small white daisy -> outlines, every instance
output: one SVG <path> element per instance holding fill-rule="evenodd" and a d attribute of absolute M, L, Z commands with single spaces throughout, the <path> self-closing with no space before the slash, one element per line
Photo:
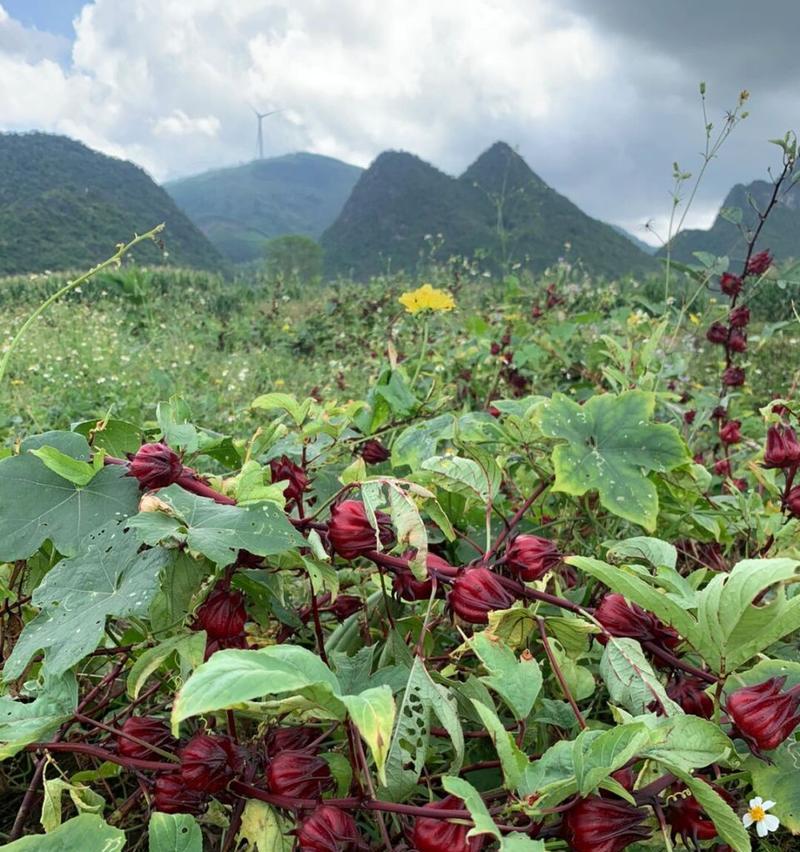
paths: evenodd
<path fill-rule="evenodd" d="M 779 826 L 779 821 L 777 817 L 765 812 L 776 804 L 772 801 L 763 801 L 761 797 L 755 797 L 749 801 L 749 809 L 742 817 L 743 825 L 747 828 L 754 824 L 756 825 L 756 830 L 759 837 L 765 837 L 768 833 L 776 830 Z"/>

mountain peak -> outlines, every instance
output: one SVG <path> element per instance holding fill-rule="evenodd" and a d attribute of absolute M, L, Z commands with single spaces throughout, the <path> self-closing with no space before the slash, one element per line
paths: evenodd
<path fill-rule="evenodd" d="M 486 192 L 497 193 L 532 187 L 539 189 L 547 188 L 545 183 L 533 172 L 523 158 L 506 142 L 497 141 L 482 153 L 462 175 L 460 180 L 474 184 Z"/>

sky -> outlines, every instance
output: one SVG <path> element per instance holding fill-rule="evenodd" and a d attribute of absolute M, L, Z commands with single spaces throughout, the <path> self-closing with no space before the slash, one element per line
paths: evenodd
<path fill-rule="evenodd" d="M 779 150 L 767 142 L 795 127 L 800 113 L 800 64 L 796 60 L 800 15 L 799 0 L 703 0 L 436 0 L 172 0 L 0 0 L 0 131 L 40 130 L 68 135 L 106 153 L 136 161 L 159 181 L 254 159 L 256 152 L 256 110 L 281 110 L 264 121 L 266 155 L 307 150 L 366 166 L 384 149 L 409 150 L 454 175 L 499 138 L 513 145 L 543 179 L 592 215 L 621 226 L 642 239 L 656 241 L 643 227 L 649 220 L 662 235 L 671 204 L 672 162 L 696 173 L 706 136 L 697 85 L 706 82 L 708 118 L 718 128 L 745 88 L 749 117 L 737 127 L 708 171 L 684 224 L 707 228 L 728 190 L 736 183 L 766 177 L 779 163 Z"/>

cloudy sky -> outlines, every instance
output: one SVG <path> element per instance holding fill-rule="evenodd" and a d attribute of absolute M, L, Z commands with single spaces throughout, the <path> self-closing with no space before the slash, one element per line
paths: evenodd
<path fill-rule="evenodd" d="M 265 121 L 265 144 L 268 155 L 307 149 L 365 166 L 386 147 L 410 150 L 451 173 L 459 173 L 483 149 L 499 138 L 515 146 L 539 175 L 591 214 L 623 226 L 644 239 L 643 223 L 652 218 L 660 229 L 669 210 L 672 161 L 694 171 L 705 139 L 697 83 L 707 82 L 709 117 L 718 125 L 743 88 L 750 90 L 749 113 L 711 168 L 687 223 L 706 227 L 732 184 L 765 176 L 780 152 L 766 142 L 800 123 L 800 64 L 797 60 L 800 7 L 798 0 L 671 0 L 363 0 L 0 0 L 0 131 L 38 129 L 70 135 L 102 151 L 134 160 L 160 180 L 254 158 L 257 128 L 251 108 L 283 110 Z"/>

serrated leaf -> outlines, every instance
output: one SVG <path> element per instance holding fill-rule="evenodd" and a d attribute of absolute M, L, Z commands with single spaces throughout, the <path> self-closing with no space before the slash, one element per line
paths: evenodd
<path fill-rule="evenodd" d="M 527 756 L 519 749 L 511 732 L 505 729 L 493 708 L 486 705 L 480 701 L 472 699 L 472 703 L 492 741 L 500 761 L 506 788 L 515 789 L 520 783 L 529 764 Z"/>
<path fill-rule="evenodd" d="M 599 670 L 613 701 L 631 712 L 635 716 L 648 713 L 653 702 L 662 707 L 666 715 L 683 714 L 681 708 L 667 696 L 665 689 L 655 674 L 650 663 L 645 656 L 638 642 L 632 639 L 609 637 L 600 662 Z"/>
<path fill-rule="evenodd" d="M 657 490 L 646 474 L 651 471 L 666 472 L 690 461 L 685 444 L 674 426 L 651 423 L 656 396 L 642 391 L 628 391 L 619 395 L 605 394 L 592 397 L 582 407 L 562 394 L 556 394 L 540 410 L 540 425 L 545 436 L 566 441 L 554 448 L 552 456 L 555 472 L 554 490 L 577 496 L 597 490 L 602 505 L 610 512 L 651 530 L 655 528 L 658 506 Z"/>
<path fill-rule="evenodd" d="M 149 676 L 174 654 L 178 655 L 184 671 L 188 672 L 196 668 L 203 662 L 206 646 L 206 635 L 204 631 L 185 633 L 166 639 L 154 647 L 146 649 L 136 659 L 129 671 L 127 679 L 127 693 L 130 698 L 136 699 Z"/>
<path fill-rule="evenodd" d="M 646 725 L 638 722 L 633 722 L 600 732 L 588 730 L 582 731 L 573 743 L 572 759 L 580 796 L 587 796 L 605 779 L 613 772 L 622 767 L 632 758 L 644 750 L 650 739 L 650 733 Z"/>
<path fill-rule="evenodd" d="M 31 454 L 37 457 L 47 468 L 76 486 L 82 488 L 87 485 L 98 471 L 88 462 L 76 459 L 52 447 L 45 446 L 38 449 L 30 450 Z"/>
<path fill-rule="evenodd" d="M 641 536 L 636 536 L 614 543 L 609 547 L 607 558 L 613 562 L 620 562 L 630 559 L 644 560 L 650 563 L 653 567 L 658 568 L 664 566 L 674 569 L 677 563 L 677 550 L 674 545 L 657 538 Z"/>
<path fill-rule="evenodd" d="M 471 647 L 489 673 L 480 679 L 499 695 L 511 710 L 518 721 L 526 719 L 531 712 L 542 685 L 542 675 L 538 664 L 532 656 L 518 658 L 512 650 L 499 639 L 484 632 L 473 636 L 469 643 Z"/>
<path fill-rule="evenodd" d="M 90 532 L 109 522 L 127 518 L 137 511 L 139 495 L 138 481 L 126 476 L 125 468 L 112 464 L 98 472 L 87 486 L 80 488 L 46 467 L 41 460 L 29 453 L 0 460 L 0 562 L 30 558 L 48 538 L 60 553 L 70 556 L 77 552 L 79 542 Z M 77 439 L 86 444 L 85 439 L 76 435 Z"/>
<path fill-rule="evenodd" d="M 19 677 L 34 654 L 43 649 L 45 653 L 43 669 L 46 673 L 57 674 L 64 672 L 96 648 L 103 634 L 107 617 L 146 615 L 158 585 L 159 574 L 171 559 L 171 553 L 161 550 L 149 550 L 139 553 L 140 544 L 134 535 L 119 524 L 112 524 L 89 534 L 83 541 L 77 554 L 58 563 L 45 577 L 33 594 L 31 603 L 41 611 L 24 628 L 5 667 L 4 676 L 9 679 Z"/>
<path fill-rule="evenodd" d="M 220 504 L 209 498 L 200 497 L 184 490 L 177 484 L 158 491 L 158 498 L 170 508 L 171 514 L 160 512 L 143 512 L 130 519 L 129 525 L 138 530 L 142 540 L 153 546 L 170 537 L 183 542 L 191 549 L 200 552 L 221 567 L 227 566 L 235 560 L 239 550 L 245 550 L 260 556 L 274 555 L 305 546 L 305 540 L 294 528 L 280 509 L 272 503 L 264 502 L 243 507 Z"/>
<path fill-rule="evenodd" d="M 105 805 L 104 798 L 87 786 L 80 784 L 73 784 L 57 776 L 57 778 L 45 779 L 43 785 L 43 797 L 40 821 L 46 833 L 52 832 L 62 824 L 62 793 L 67 792 L 79 814 L 86 813 L 101 815 Z"/>
<path fill-rule="evenodd" d="M 488 834 L 499 840 L 501 835 L 478 791 L 468 782 L 455 776 L 443 776 L 442 785 L 445 791 L 462 799 L 473 820 L 474 825 L 468 833 L 466 837 L 472 837 L 483 834 Z"/>
<path fill-rule="evenodd" d="M 121 830 L 111 826 L 98 816 L 91 814 L 84 814 L 67 821 L 47 835 L 30 835 L 1 847 L 8 852 L 77 852 L 119 852 L 126 843 L 125 833 Z"/>
<path fill-rule="evenodd" d="M 151 815 L 148 827 L 148 852 L 202 852 L 203 846 L 203 836 L 199 825 L 192 815 L 183 813 L 169 813 L 155 812 Z"/>
<path fill-rule="evenodd" d="M 676 715 L 668 718 L 660 718 L 651 728 L 650 742 L 646 750 L 641 752 L 641 756 L 676 765 L 687 771 L 722 762 L 735 753 L 733 744 L 728 736 L 714 722 L 691 715 Z"/>

